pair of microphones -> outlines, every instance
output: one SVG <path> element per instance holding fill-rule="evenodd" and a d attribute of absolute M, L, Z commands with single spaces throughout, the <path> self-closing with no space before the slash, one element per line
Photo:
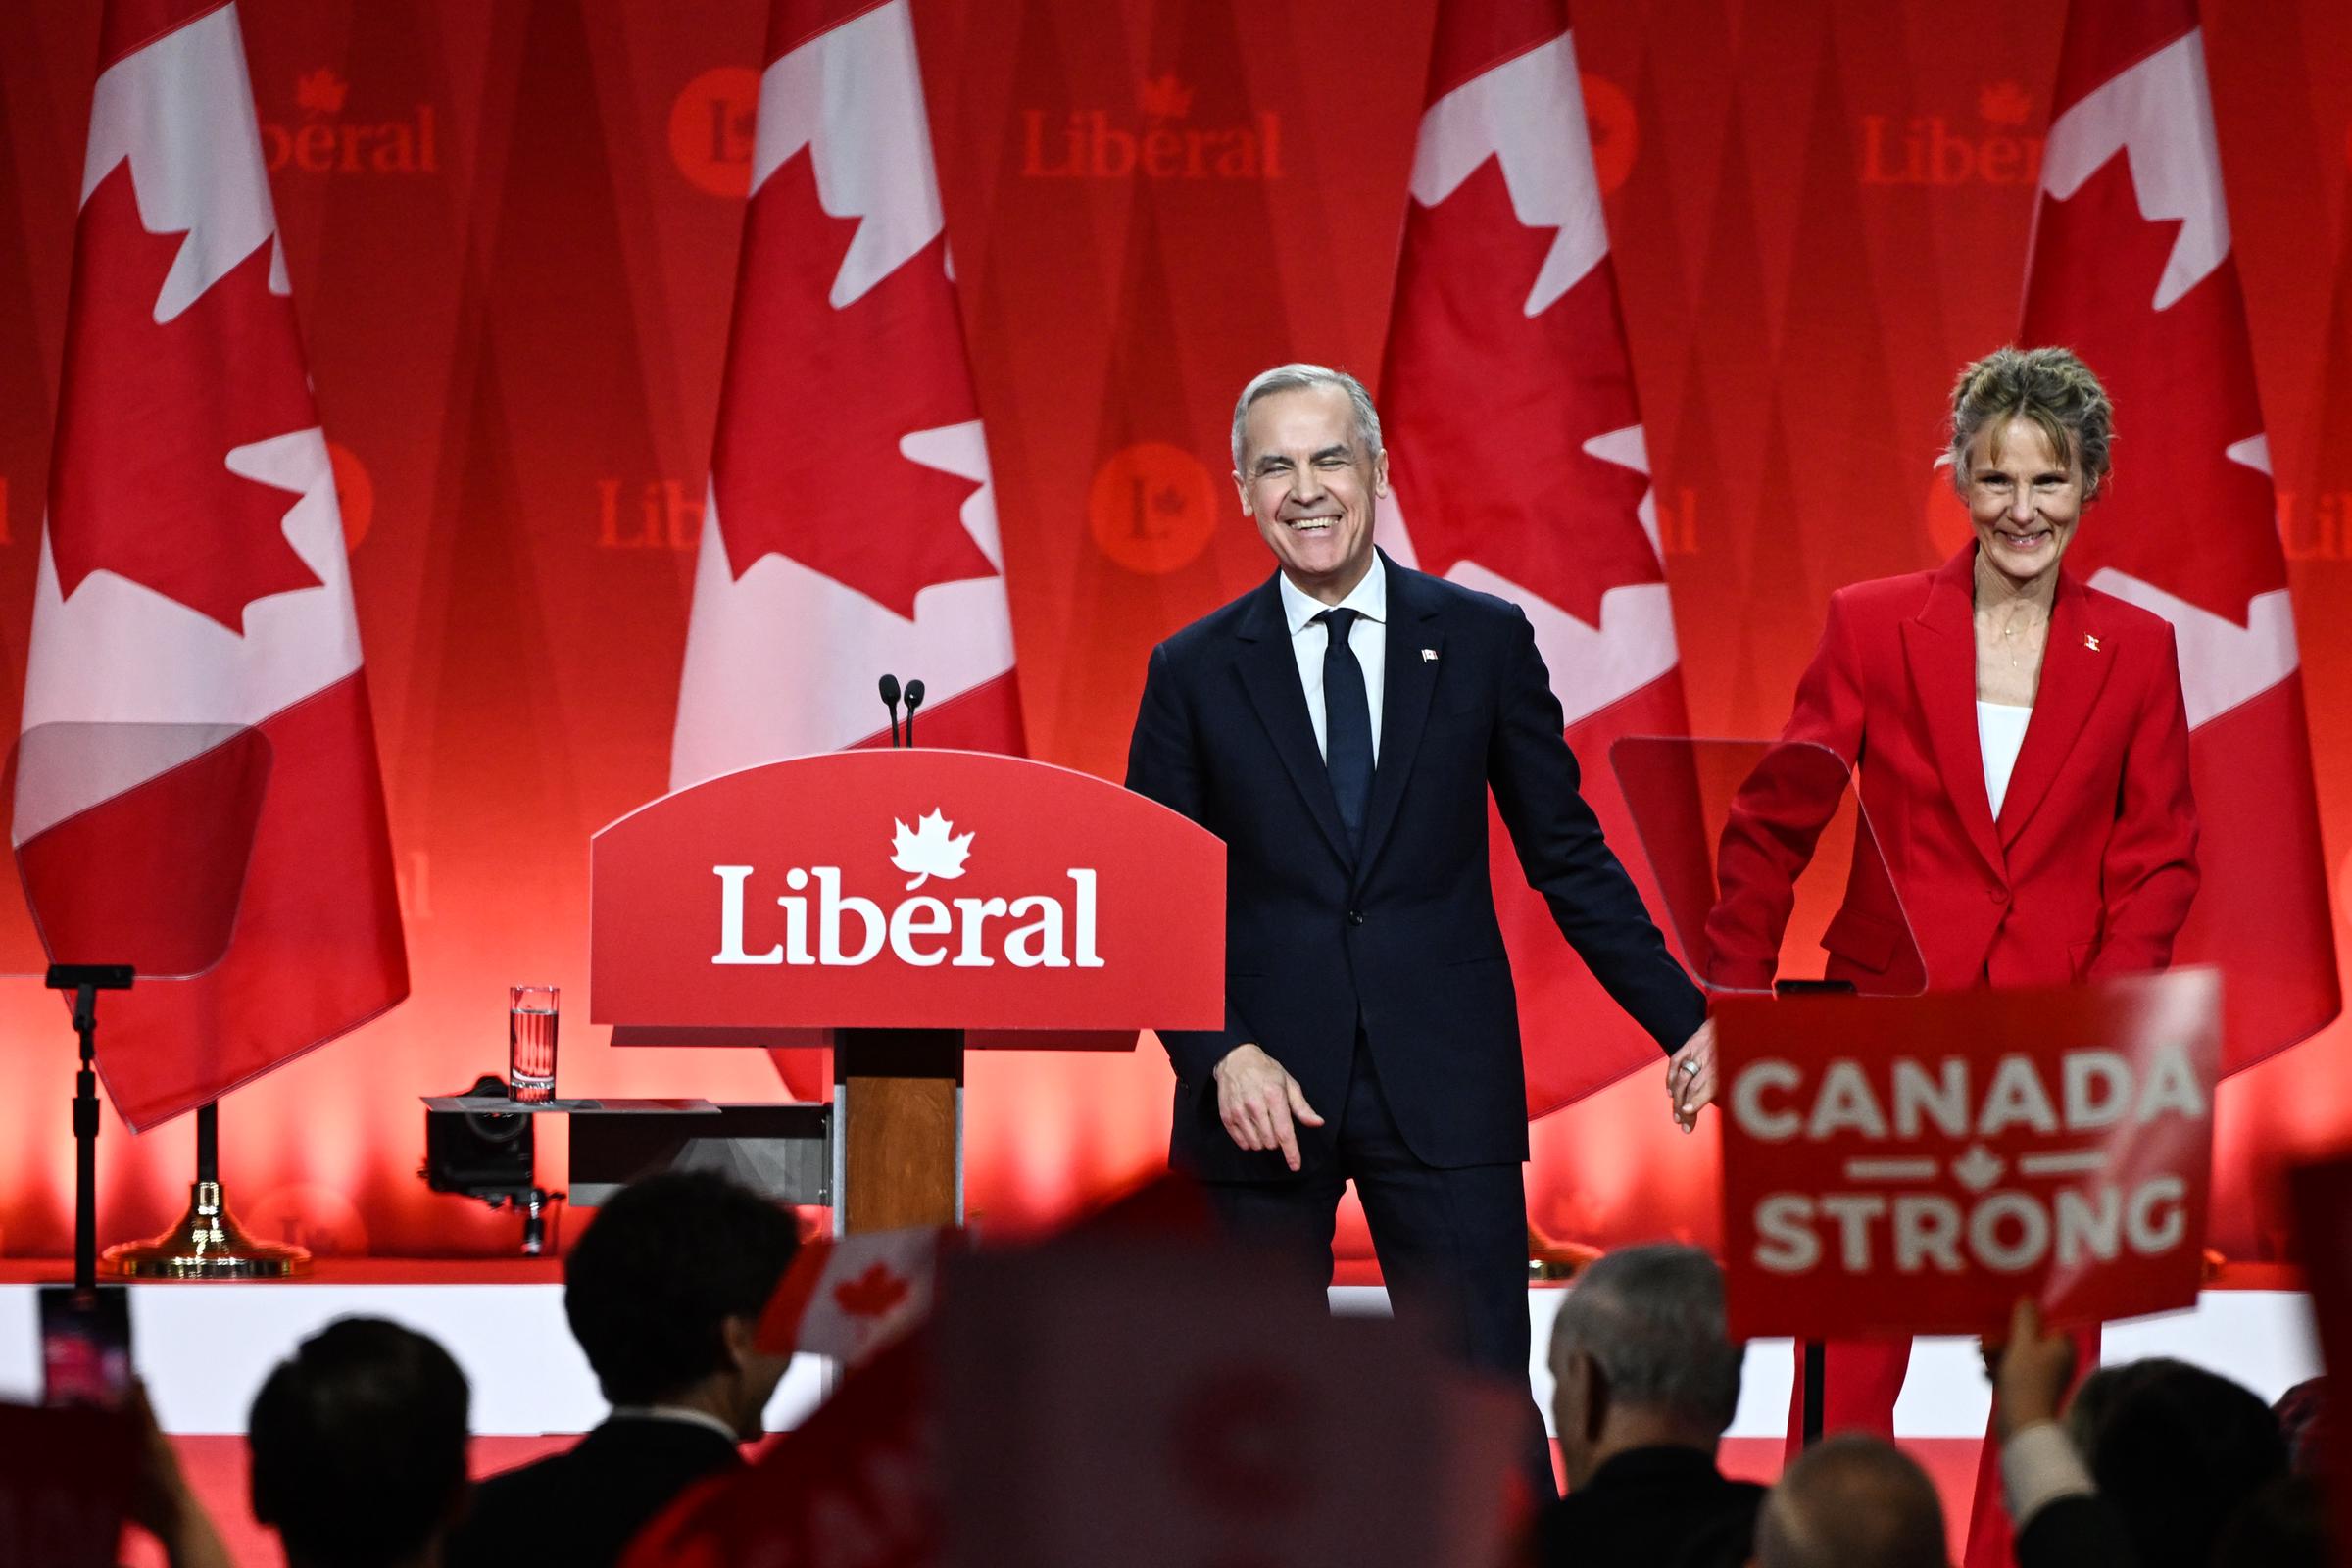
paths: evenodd
<path fill-rule="evenodd" d="M 890 712 L 893 747 L 912 747 L 914 743 L 913 725 L 915 712 L 923 701 L 925 692 L 924 683 L 919 679 L 909 679 L 903 689 L 895 674 L 885 673 L 879 679 L 879 692 Z M 902 740 L 900 709 L 903 696 L 905 710 L 904 736 Z"/>

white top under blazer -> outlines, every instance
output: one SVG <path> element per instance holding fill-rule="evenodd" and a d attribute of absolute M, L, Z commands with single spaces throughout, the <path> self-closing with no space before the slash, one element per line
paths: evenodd
<path fill-rule="evenodd" d="M 1980 700 L 1976 703 L 1979 736 L 1986 792 L 1992 814 L 1997 820 L 2014 766 L 2033 714 L 2033 708 L 1990 703 Z"/>

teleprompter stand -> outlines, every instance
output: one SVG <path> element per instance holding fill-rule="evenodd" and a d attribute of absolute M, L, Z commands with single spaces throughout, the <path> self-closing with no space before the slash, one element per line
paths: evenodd
<path fill-rule="evenodd" d="M 73 1025 L 77 1039 L 78 1060 L 72 1116 L 75 1148 L 75 1226 L 74 1286 L 78 1291 L 91 1291 L 96 1285 L 96 1143 L 100 1124 L 95 1073 L 95 1045 L 98 991 L 130 989 L 134 970 L 128 964 L 52 964 L 43 981 L 48 988 L 74 994 Z"/>
<path fill-rule="evenodd" d="M 1815 743 L 1671 737 L 1623 737 L 1610 747 L 1610 769 L 1632 815 L 1651 879 L 1684 959 L 1709 996 L 1766 992 L 1779 996 L 1857 992 L 1856 980 L 1779 978 L 1819 961 L 1831 923 L 1848 902 L 1880 893 L 1893 913 L 1880 968 L 1858 985 L 1879 995 L 1916 995 L 1927 987 L 1925 966 L 1894 893 L 1892 880 L 1844 759 Z M 1713 924 L 1723 889 L 1773 884 L 1788 897 L 1775 953 L 1717 952 Z M 1826 1344 L 1800 1341 L 1796 1407 L 1804 1446 L 1817 1444 L 1825 1426 Z M 1804 837 L 1803 851 L 1786 861 L 1775 858 L 1793 837 Z"/>
<path fill-rule="evenodd" d="M 73 1112 L 76 1149 L 75 1281 L 87 1290 L 101 1273 L 119 1278 L 263 1278 L 304 1271 L 308 1253 L 254 1242 L 238 1233 L 222 1205 L 219 1177 L 217 1106 L 207 1102 L 197 1112 L 197 1176 L 187 1216 L 157 1242 L 96 1250 L 95 1149 L 99 1126 L 95 1066 L 98 993 L 143 982 L 191 981 L 213 970 L 229 950 L 271 766 L 271 748 L 263 732 L 241 724 L 54 721 L 26 728 L 8 758 L 15 870 L 28 922 L 19 923 L 13 901 L 0 900 L 0 973 L 43 974 L 45 986 L 70 995 L 79 1059 Z M 46 969 L 29 961 L 36 943 Z"/>

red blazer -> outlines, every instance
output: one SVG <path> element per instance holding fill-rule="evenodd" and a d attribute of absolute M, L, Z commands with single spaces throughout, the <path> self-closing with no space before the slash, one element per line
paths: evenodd
<path fill-rule="evenodd" d="M 1859 852 L 1843 905 L 1824 937 L 1831 976 L 1854 979 L 1862 991 L 1913 991 L 1922 980 L 1901 930 L 1907 920 L 1931 989 L 2051 984 L 2165 967 L 2199 883 L 2187 730 L 2172 627 L 2162 617 L 2060 574 L 2034 710 L 1996 823 L 1987 801 L 1976 718 L 1972 544 L 1937 570 L 1855 584 L 1833 595 L 1821 646 L 1799 683 L 1784 740 L 1825 746 L 1857 772 L 1866 817 L 1893 885 Z M 1718 852 L 1719 900 L 1709 921 L 1711 978 L 1721 985 L 1769 987 L 1798 876 L 1841 790 L 1794 789 L 1768 763 L 1739 794 Z"/>

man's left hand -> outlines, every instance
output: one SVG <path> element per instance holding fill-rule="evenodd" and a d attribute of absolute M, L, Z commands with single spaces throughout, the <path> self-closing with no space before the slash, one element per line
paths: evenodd
<path fill-rule="evenodd" d="M 1716 1087 L 1714 1023 L 1708 1018 L 1670 1058 L 1667 1074 L 1667 1090 L 1675 1119 L 1686 1134 L 1693 1130 L 1699 1111 L 1712 1102 Z"/>

